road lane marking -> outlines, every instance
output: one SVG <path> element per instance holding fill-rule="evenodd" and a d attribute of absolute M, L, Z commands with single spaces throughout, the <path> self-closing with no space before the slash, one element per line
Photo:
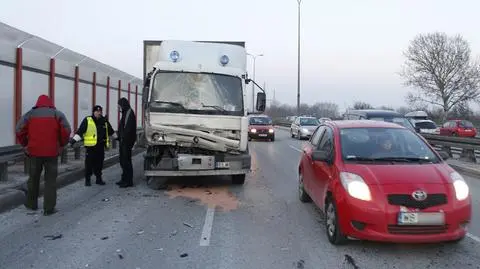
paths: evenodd
<path fill-rule="evenodd" d="M 215 210 L 215 207 L 207 207 L 206 215 L 205 217 L 205 221 L 202 232 L 200 240 L 200 246 L 209 246 L 210 242 L 212 228 L 213 226 L 213 222 Z"/>
<path fill-rule="evenodd" d="M 304 152 L 302 150 L 295 147 L 296 146 L 289 145 L 289 147 L 299 152 Z"/>
<path fill-rule="evenodd" d="M 480 243 L 480 237 L 478 237 L 470 233 L 467 233 L 466 236 L 475 241 L 478 243 Z"/>

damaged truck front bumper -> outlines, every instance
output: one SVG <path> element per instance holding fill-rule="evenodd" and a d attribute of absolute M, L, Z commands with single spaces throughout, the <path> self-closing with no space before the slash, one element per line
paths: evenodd
<path fill-rule="evenodd" d="M 251 170 L 251 157 L 249 154 L 229 155 L 220 154 L 218 155 L 201 155 L 179 154 L 176 158 L 167 158 L 163 157 L 161 161 L 157 165 L 149 164 L 144 168 L 144 172 L 145 176 L 161 176 L 165 177 L 186 176 L 204 176 L 227 175 L 233 175 L 248 174 Z"/>

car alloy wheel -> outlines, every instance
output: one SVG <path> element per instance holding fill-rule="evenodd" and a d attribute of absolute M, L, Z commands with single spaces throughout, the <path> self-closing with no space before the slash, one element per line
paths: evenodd
<path fill-rule="evenodd" d="M 333 198 L 329 198 L 326 203 L 325 218 L 325 226 L 328 239 L 333 245 L 340 245 L 345 243 L 348 241 L 347 238 L 342 232 L 338 222 L 338 215 L 336 211 L 336 207 Z"/>

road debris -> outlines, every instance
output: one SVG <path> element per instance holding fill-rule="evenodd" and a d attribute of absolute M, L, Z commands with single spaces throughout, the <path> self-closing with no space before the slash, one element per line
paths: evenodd
<path fill-rule="evenodd" d="M 105 236 L 100 239 L 102 240 L 106 240 L 110 237 L 107 236 Z"/>
<path fill-rule="evenodd" d="M 177 235 L 178 231 L 176 230 L 174 230 L 170 235 L 170 237 L 172 237 L 176 235 Z"/>
<path fill-rule="evenodd" d="M 299 260 L 296 264 L 297 269 L 304 269 L 305 263 L 305 261 L 303 260 Z"/>
<path fill-rule="evenodd" d="M 124 258 L 122 254 L 118 254 L 119 259 L 124 259 Z"/>
<path fill-rule="evenodd" d="M 103 202 L 108 202 L 110 200 L 107 198 L 102 199 Z"/>
<path fill-rule="evenodd" d="M 186 257 L 189 255 L 186 253 L 184 253 L 179 256 L 182 258 Z"/>
<path fill-rule="evenodd" d="M 56 240 L 61 238 L 64 236 L 61 234 L 57 234 L 59 235 L 48 235 L 44 236 L 44 238 L 48 238 L 50 240 Z"/>
<path fill-rule="evenodd" d="M 142 230 L 138 232 L 137 231 L 137 235 L 140 235 L 144 233 L 144 231 Z"/>
<path fill-rule="evenodd" d="M 190 224 L 186 222 L 183 222 L 183 226 L 184 225 L 188 227 L 193 228 L 193 225 Z"/>
<path fill-rule="evenodd" d="M 345 260 L 348 264 L 352 265 L 354 269 L 359 269 L 359 268 L 356 264 L 354 258 L 347 254 L 343 255 L 345 256 Z"/>

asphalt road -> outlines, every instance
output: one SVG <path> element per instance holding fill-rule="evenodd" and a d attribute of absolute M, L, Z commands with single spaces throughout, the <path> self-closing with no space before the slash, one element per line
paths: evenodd
<path fill-rule="evenodd" d="M 232 186 L 228 179 L 174 180 L 169 191 L 155 191 L 147 188 L 141 179 L 142 165 L 141 155 L 134 158 L 137 183 L 136 188 L 120 189 L 113 183 L 119 179 L 120 171 L 118 165 L 105 170 L 106 186 L 93 186 L 86 189 L 80 181 L 59 191 L 58 214 L 48 217 L 30 214 L 22 207 L 0 215 L 0 268 L 168 268 L 268 269 L 295 268 L 416 268 L 480 268 L 480 241 L 476 236 L 480 236 L 478 212 L 480 180 L 468 177 L 475 201 L 475 218 L 472 224 L 471 236 L 458 244 L 399 245 L 354 241 L 345 246 L 337 247 L 330 245 L 326 237 L 321 215 L 313 204 L 302 204 L 297 197 L 296 171 L 302 142 L 289 138 L 287 132 L 278 130 L 275 142 L 251 142 L 250 146 L 253 160 L 254 170 L 244 186 Z M 53 240 L 44 236 L 62 234 L 61 238 Z"/>

